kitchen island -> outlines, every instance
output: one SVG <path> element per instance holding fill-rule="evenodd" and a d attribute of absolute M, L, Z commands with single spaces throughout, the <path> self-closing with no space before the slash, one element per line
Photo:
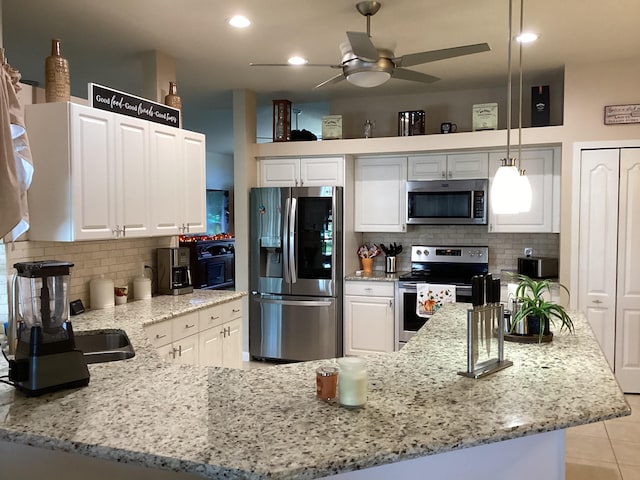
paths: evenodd
<path fill-rule="evenodd" d="M 90 313 L 73 322 L 76 329 L 114 327 L 126 329 L 137 355 L 126 361 L 90 365 L 90 386 L 29 399 L 3 386 L 0 395 L 0 466 L 17 462 L 21 448 L 48 454 L 64 451 L 72 459 L 91 457 L 100 463 L 95 469 L 108 465 L 146 467 L 150 477 L 132 469 L 131 478 L 311 479 L 334 476 L 338 478 L 408 478 L 417 473 L 426 478 L 563 478 L 564 430 L 568 427 L 627 415 L 631 412 L 584 317 L 574 314 L 575 335 L 557 332 L 551 344 L 505 344 L 505 354 L 515 365 L 477 381 L 456 374 L 466 367 L 466 304 L 449 304 L 438 312 L 400 352 L 368 356 L 369 394 L 365 409 L 349 410 L 315 399 L 315 368 L 322 364 L 333 364 L 333 360 L 300 363 L 246 370 L 181 366 L 162 362 L 146 338 L 141 324 L 227 300 L 234 292 L 201 292 L 179 297 L 160 297 L 115 308 L 112 313 Z M 179 473 L 172 477 L 161 476 L 158 469 Z M 68 474 L 80 470 L 70 466 L 63 478 L 75 478 Z"/>

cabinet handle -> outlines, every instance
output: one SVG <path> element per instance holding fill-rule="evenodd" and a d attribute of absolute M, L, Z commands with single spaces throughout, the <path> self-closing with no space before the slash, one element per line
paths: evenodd
<path fill-rule="evenodd" d="M 234 313 L 236 313 L 240 312 L 240 309 L 232 309 L 233 314 Z"/>
<path fill-rule="evenodd" d="M 223 329 L 220 333 L 224 338 L 226 335 L 226 329 L 227 328 Z"/>
<path fill-rule="evenodd" d="M 178 356 L 181 357 L 181 345 L 179 345 L 178 350 Z"/>
<path fill-rule="evenodd" d="M 604 303 L 600 300 L 596 299 L 597 300 L 593 300 L 593 303 L 598 304 Z"/>
<path fill-rule="evenodd" d="M 453 176 L 452 171 L 449 171 L 448 176 L 448 178 L 452 178 Z"/>
<path fill-rule="evenodd" d="M 156 334 L 155 338 L 158 340 L 166 337 L 168 335 L 164 334 L 166 335 L 162 335 Z"/>
<path fill-rule="evenodd" d="M 393 302 L 392 299 L 389 299 L 389 307 L 392 307 L 393 306 Z"/>
<path fill-rule="evenodd" d="M 443 177 L 441 178 L 446 178 L 446 171 L 442 171 L 441 176 Z"/>
<path fill-rule="evenodd" d="M 227 327 L 227 335 L 230 336 L 231 336 L 231 327 Z"/>
<path fill-rule="evenodd" d="M 366 287 L 364 290 L 368 292 L 371 292 L 373 289 L 370 287 Z"/>
<path fill-rule="evenodd" d="M 120 230 L 118 224 L 117 226 L 116 224 L 115 229 L 112 230 L 112 235 L 114 238 L 118 238 L 119 236 Z"/>
<path fill-rule="evenodd" d="M 188 329 L 192 328 L 196 325 L 194 324 L 190 324 L 192 325 L 186 324 L 185 323 L 185 328 Z"/>
<path fill-rule="evenodd" d="M 211 315 L 210 320 L 216 320 L 220 318 L 219 316 L 212 316 Z"/>
<path fill-rule="evenodd" d="M 176 351 L 175 347 L 173 348 L 172 349 L 170 353 L 173 359 L 177 358 L 176 357 Z"/>

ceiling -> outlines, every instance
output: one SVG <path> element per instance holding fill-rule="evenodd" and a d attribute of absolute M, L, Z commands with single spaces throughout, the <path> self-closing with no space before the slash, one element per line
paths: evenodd
<path fill-rule="evenodd" d="M 212 109 L 230 107 L 232 89 L 251 89 L 264 99 L 287 98 L 295 102 L 315 102 L 344 97 L 406 94 L 499 85 L 507 78 L 508 0 L 382 0 L 382 8 L 371 20 L 372 36 L 396 41 L 396 55 L 484 42 L 489 43 L 492 51 L 418 66 L 410 69 L 440 77 L 440 81 L 430 85 L 393 79 L 378 88 L 362 89 L 345 82 L 315 90 L 314 86 L 340 72 L 331 68 L 313 67 L 250 67 L 249 62 L 283 63 L 293 54 L 301 55 L 313 63 L 337 64 L 341 59 L 339 44 L 346 40 L 345 30 L 366 31 L 366 19 L 355 10 L 355 0 L 325 0 L 318 2 L 307 0 L 108 0 L 3 0 L 2 5 L 3 41 L 9 63 L 22 72 L 23 78 L 43 83 L 44 59 L 50 52 L 50 40 L 55 37 L 63 39 L 63 53 L 70 63 L 73 95 L 86 97 L 86 83 L 94 82 L 136 94 L 140 93 L 142 82 L 141 59 L 156 49 L 175 58 L 178 89 L 184 103 Z M 523 65 L 529 71 L 557 70 L 567 63 L 595 62 L 637 56 L 640 49 L 637 21 L 640 16 L 640 2 L 633 0 L 604 1 L 600 0 L 529 0 L 525 5 L 525 27 L 538 33 L 541 39 L 523 49 Z M 248 16 L 254 24 L 247 29 L 235 30 L 224 21 L 237 12 Z M 515 0 L 514 26 L 517 30 L 519 2 Z"/>

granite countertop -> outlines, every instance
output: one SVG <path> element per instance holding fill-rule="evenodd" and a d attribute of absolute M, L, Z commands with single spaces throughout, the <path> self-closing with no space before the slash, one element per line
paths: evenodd
<path fill-rule="evenodd" d="M 505 344 L 505 354 L 515 365 L 477 381 L 456 374 L 466 368 L 466 304 L 448 304 L 437 313 L 400 352 L 367 356 L 369 379 L 368 400 L 365 409 L 349 410 L 315 399 L 315 370 L 319 364 L 333 364 L 334 360 L 308 362 L 245 370 L 181 366 L 162 362 L 145 337 L 140 323 L 207 306 L 213 299 L 194 296 L 160 298 L 116 308 L 86 322 L 87 328 L 118 326 L 127 329 L 137 354 L 127 361 L 90 365 L 90 386 L 29 399 L 6 388 L 0 391 L 0 439 L 56 450 L 81 453 L 109 460 L 199 474 L 209 478 L 250 479 L 310 479 L 379 465 L 627 415 L 631 412 L 583 315 L 573 315 L 576 333 L 557 332 L 550 344 Z"/>
<path fill-rule="evenodd" d="M 359 270 L 346 275 L 345 276 L 345 281 L 351 281 L 355 280 L 360 281 L 373 281 L 394 282 L 399 280 L 400 275 L 407 272 L 386 273 L 380 270 L 366 271 Z"/>

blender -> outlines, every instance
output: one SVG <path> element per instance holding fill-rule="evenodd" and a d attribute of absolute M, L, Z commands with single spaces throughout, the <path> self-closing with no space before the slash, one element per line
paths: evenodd
<path fill-rule="evenodd" d="M 68 300 L 71 263 L 53 260 L 31 262 L 24 262 L 13 264 L 16 271 L 12 281 L 12 309 L 9 328 L 9 354 L 14 353 L 14 358 L 9 361 L 9 378 L 17 389 L 28 395 L 38 395 L 60 389 L 84 386 L 89 383 L 89 373 L 83 353 L 76 349 L 72 326 L 68 320 L 69 304 Z"/>

